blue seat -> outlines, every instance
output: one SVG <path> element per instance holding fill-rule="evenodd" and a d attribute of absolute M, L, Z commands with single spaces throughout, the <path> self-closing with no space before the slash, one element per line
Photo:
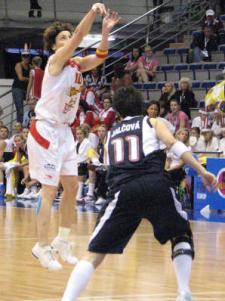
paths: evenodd
<path fill-rule="evenodd" d="M 161 70 L 167 72 L 165 71 L 170 71 L 174 70 L 174 65 L 162 65 L 161 68 Z"/>
<path fill-rule="evenodd" d="M 197 70 L 202 69 L 202 64 L 200 63 L 193 63 L 189 65 L 190 70 Z"/>
<path fill-rule="evenodd" d="M 202 83 L 202 88 L 208 90 L 214 86 L 215 86 L 215 81 L 205 81 L 203 82 Z"/>
<path fill-rule="evenodd" d="M 153 83 L 146 83 L 143 85 L 143 89 L 145 90 L 149 90 L 156 89 L 156 83 L 155 82 Z"/>
<path fill-rule="evenodd" d="M 142 89 L 143 88 L 143 84 L 139 83 L 135 83 L 134 86 L 136 89 Z"/>
<path fill-rule="evenodd" d="M 217 64 L 215 63 L 207 63 L 203 64 L 203 69 L 207 70 L 212 69 L 217 69 Z"/>
<path fill-rule="evenodd" d="M 174 86 L 177 90 L 179 87 L 179 83 L 178 82 L 174 82 Z"/>
<path fill-rule="evenodd" d="M 202 33 L 199 31 L 195 31 L 191 34 L 195 37 L 197 37 Z"/>
<path fill-rule="evenodd" d="M 176 53 L 176 49 L 172 48 L 165 48 L 163 52 L 165 54 L 163 55 L 169 56 L 167 55 L 175 54 Z"/>
<path fill-rule="evenodd" d="M 192 81 L 192 87 L 193 89 L 197 89 L 200 88 L 201 84 L 201 82 L 199 81 Z"/>
<path fill-rule="evenodd" d="M 225 22 L 225 15 L 221 15 L 220 17 L 221 21 Z"/>
<path fill-rule="evenodd" d="M 188 64 L 179 64 L 175 65 L 175 70 L 179 71 L 184 70 L 188 70 L 189 66 Z"/>
<path fill-rule="evenodd" d="M 156 88 L 161 90 L 165 84 L 165 82 L 159 82 L 157 86 L 158 87 Z"/>
<path fill-rule="evenodd" d="M 223 44 L 219 46 L 219 50 L 224 52 L 225 54 L 225 44 Z"/>
<path fill-rule="evenodd" d="M 177 51 L 178 54 L 183 55 L 188 53 L 189 49 L 190 48 L 178 48 Z"/>
<path fill-rule="evenodd" d="M 223 63 L 219 63 L 219 69 L 224 69 L 225 67 L 225 62 Z"/>

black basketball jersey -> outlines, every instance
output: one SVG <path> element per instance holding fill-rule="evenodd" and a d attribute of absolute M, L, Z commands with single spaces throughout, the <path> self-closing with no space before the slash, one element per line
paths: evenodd
<path fill-rule="evenodd" d="M 108 138 L 107 145 L 109 169 L 108 174 L 108 183 L 111 188 L 115 188 L 122 184 L 146 174 L 155 173 L 163 173 L 165 162 L 165 152 L 161 148 L 162 145 L 159 139 L 157 138 L 155 130 L 152 126 L 148 117 L 137 116 L 139 117 L 127 117 L 120 123 L 115 125 L 111 130 Z"/>

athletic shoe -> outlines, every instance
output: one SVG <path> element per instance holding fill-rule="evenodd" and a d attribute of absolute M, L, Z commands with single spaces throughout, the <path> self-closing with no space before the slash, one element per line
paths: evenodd
<path fill-rule="evenodd" d="M 40 246 L 39 243 L 36 243 L 34 247 L 32 248 L 32 252 L 33 256 L 37 258 L 42 266 L 50 270 L 58 270 L 62 269 L 62 265 L 54 258 L 52 251 L 51 246 L 48 245 L 44 246 Z"/>
<path fill-rule="evenodd" d="M 18 195 L 17 194 L 17 198 L 26 198 L 27 195 L 30 194 L 30 190 L 27 188 L 25 188 L 23 193 Z"/>
<path fill-rule="evenodd" d="M 105 204 L 106 200 L 104 199 L 105 198 L 99 197 L 95 203 L 95 205 L 101 205 Z"/>
<path fill-rule="evenodd" d="M 85 203 L 93 203 L 94 201 L 94 197 L 89 195 L 88 195 L 83 198 L 83 199 Z"/>
<path fill-rule="evenodd" d="M 74 265 L 78 262 L 78 259 L 74 256 L 72 254 L 72 244 L 69 242 L 62 239 L 58 237 L 56 237 L 51 244 L 52 249 L 53 247 L 53 252 L 57 254 L 61 257 L 63 261 L 68 263 Z"/>
<path fill-rule="evenodd" d="M 191 293 L 186 292 L 185 294 L 185 292 L 181 292 L 177 297 L 176 301 L 195 301 L 192 296 Z"/>
<path fill-rule="evenodd" d="M 36 199 L 39 195 L 39 193 L 31 191 L 31 192 L 23 197 L 26 199 Z"/>

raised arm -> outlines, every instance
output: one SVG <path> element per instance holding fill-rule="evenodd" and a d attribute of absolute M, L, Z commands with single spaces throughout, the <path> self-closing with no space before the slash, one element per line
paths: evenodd
<path fill-rule="evenodd" d="M 119 22 L 120 18 L 117 12 L 111 12 L 108 10 L 106 15 L 103 20 L 102 29 L 102 39 L 98 48 L 96 51 L 96 54 L 87 56 L 83 58 L 75 58 L 76 61 L 77 59 L 81 67 L 81 71 L 84 72 L 92 69 L 99 65 L 101 65 L 105 60 L 108 54 L 108 42 L 109 34 L 113 27 Z"/>
<path fill-rule="evenodd" d="M 214 190 L 215 190 L 217 186 L 217 181 L 215 176 L 211 173 L 207 172 L 205 168 L 192 156 L 192 154 L 185 145 L 181 142 L 176 140 L 170 132 L 165 124 L 159 120 L 151 118 L 150 120 L 152 125 L 155 129 L 157 135 L 160 140 L 162 140 L 167 147 L 171 151 L 184 161 L 184 163 L 189 165 L 201 176 L 206 187 L 207 187 L 209 191 L 211 186 Z"/>
<path fill-rule="evenodd" d="M 57 50 L 53 56 L 52 55 L 51 61 L 49 66 L 49 70 L 50 74 L 54 75 L 58 75 L 61 71 L 64 65 L 72 56 L 75 50 L 79 45 L 84 37 L 90 32 L 92 25 L 95 19 L 97 14 L 99 13 L 103 15 L 106 14 L 106 10 L 104 4 L 100 3 L 95 3 L 92 7 L 90 11 L 84 17 L 76 28 L 72 36 L 67 42 L 64 46 Z"/>

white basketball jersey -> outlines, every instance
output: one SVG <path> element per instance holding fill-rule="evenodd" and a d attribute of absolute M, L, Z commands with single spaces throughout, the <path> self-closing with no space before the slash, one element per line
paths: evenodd
<path fill-rule="evenodd" d="M 41 98 L 38 100 L 35 111 L 37 120 L 44 120 L 54 124 L 62 125 L 65 124 L 70 124 L 74 121 L 79 104 L 80 96 L 81 92 L 81 88 L 83 84 L 83 79 L 79 66 L 75 61 L 71 59 L 59 75 L 55 76 L 50 75 L 48 70 L 50 58 L 46 67 L 44 76 L 43 80 Z"/>

